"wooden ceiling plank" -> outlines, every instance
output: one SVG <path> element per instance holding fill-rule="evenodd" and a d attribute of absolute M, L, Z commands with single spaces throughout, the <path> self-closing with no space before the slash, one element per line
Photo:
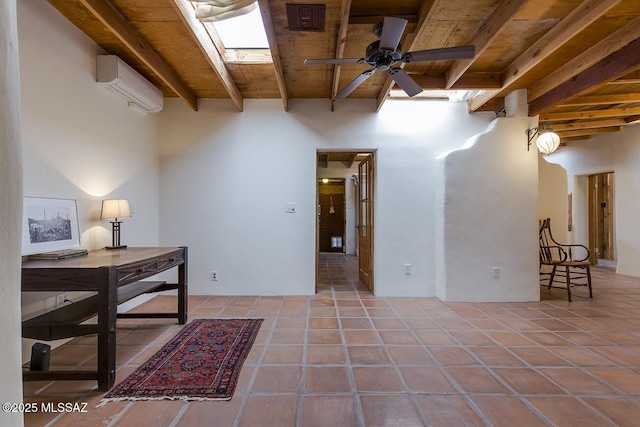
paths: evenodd
<path fill-rule="evenodd" d="M 640 92 L 633 92 L 631 93 L 599 95 L 591 95 L 576 97 L 558 105 L 564 107 L 569 107 L 593 105 L 623 104 L 626 103 L 640 103 Z"/>
<path fill-rule="evenodd" d="M 566 99 L 581 95 L 599 86 L 608 81 L 614 80 L 636 69 L 640 68 L 640 39 L 638 39 L 623 48 L 600 60 L 599 62 L 575 76 L 549 92 L 529 103 L 529 115 L 536 115 L 557 105 Z"/>
<path fill-rule="evenodd" d="M 476 60 L 511 22 L 522 7 L 529 0 L 507 0 L 500 3 L 494 11 L 484 23 L 480 26 L 479 30 L 472 39 L 469 44 L 474 45 L 476 50 L 474 58 L 454 61 L 450 68 L 446 71 L 446 89 L 450 89 L 473 64 Z"/>
<path fill-rule="evenodd" d="M 640 16 L 627 24 L 568 62 L 535 84 L 530 88 L 528 93 L 529 101 L 536 99 L 567 81 L 581 72 L 586 70 L 611 53 L 623 48 L 627 45 L 640 37 Z"/>
<path fill-rule="evenodd" d="M 593 139 L 591 135 L 585 135 L 587 136 L 568 137 L 564 137 L 561 142 L 560 146 L 566 146 L 566 143 L 569 142 L 581 141 Z"/>
<path fill-rule="evenodd" d="M 257 0 L 259 5 L 266 34 L 272 56 L 276 79 L 282 100 L 284 110 L 288 111 L 289 107 L 288 102 L 288 94 L 285 81 L 282 63 L 277 42 L 276 34 L 274 29 L 269 0 Z"/>
<path fill-rule="evenodd" d="M 351 0 L 343 0 L 341 8 L 342 13 L 341 16 L 340 26 L 338 31 L 335 58 L 343 58 L 349 21 L 349 17 L 351 9 Z M 335 96 L 337 95 L 341 71 L 341 64 L 335 64 L 333 70 L 331 94 L 331 111 L 334 111 L 335 105 Z"/>
<path fill-rule="evenodd" d="M 627 123 L 624 119 L 618 118 L 613 119 L 589 121 L 580 121 L 569 123 L 562 123 L 551 125 L 553 131 L 559 132 L 575 130 L 586 129 L 592 129 L 610 127 L 617 127 L 626 125 Z"/>
<path fill-rule="evenodd" d="M 570 120 L 583 120 L 605 118 L 629 116 L 640 115 L 640 107 L 635 107 L 631 108 L 619 108 L 599 110 L 566 112 L 560 113 L 543 113 L 539 115 L 539 121 L 542 122 L 565 121 Z"/>
<path fill-rule="evenodd" d="M 589 129 L 575 130 L 569 131 L 557 132 L 561 139 L 563 138 L 567 138 L 580 136 L 601 134 L 615 132 L 619 132 L 622 128 L 618 126 L 619 127 L 610 127 L 595 129 Z"/>
<path fill-rule="evenodd" d="M 549 31 L 542 36 L 504 70 L 502 74 L 503 86 L 503 91 L 489 91 L 469 101 L 469 110 L 474 111 L 499 93 L 507 91 L 517 80 L 553 53 L 580 32 L 620 2 L 622 0 L 586 0 L 568 14 Z"/>
<path fill-rule="evenodd" d="M 180 13 L 184 23 L 188 27 L 201 50 L 233 102 L 240 111 L 243 111 L 243 98 L 228 70 L 224 60 L 220 52 L 213 41 L 213 39 L 203 24 L 195 17 L 195 10 L 191 4 L 185 0 L 174 0 L 173 4 Z"/>
<path fill-rule="evenodd" d="M 638 124 L 636 123 L 640 122 L 640 115 L 636 115 L 638 116 L 630 116 L 625 118 L 624 120 L 626 123 L 627 124 Z"/>
<path fill-rule="evenodd" d="M 402 44 L 407 46 L 404 52 L 409 52 L 413 50 L 417 47 L 416 40 L 420 40 L 422 36 L 428 29 L 427 23 L 430 19 L 437 11 L 440 4 L 445 2 L 447 0 L 424 0 L 421 5 L 420 9 L 419 18 L 416 30 L 414 34 L 408 35 L 409 40 L 405 40 Z M 376 111 L 380 111 L 385 100 L 387 99 L 394 82 L 391 78 L 387 76 L 381 90 L 378 94 L 376 104 Z M 405 64 L 403 62 L 399 68 L 403 68 Z"/>
<path fill-rule="evenodd" d="M 141 36 L 111 2 L 99 0 L 80 0 L 81 3 L 99 20 L 137 57 L 147 66 L 166 84 L 193 109 L 197 111 L 197 97 L 193 91 L 183 82 L 177 74 L 156 52 L 146 39 Z"/>
<path fill-rule="evenodd" d="M 494 75 L 488 75 L 484 73 L 466 73 L 449 89 L 495 89 L 501 87 L 501 81 Z M 446 79 L 444 75 L 437 76 L 421 75 L 412 75 L 410 76 L 424 89 L 446 89 Z"/>

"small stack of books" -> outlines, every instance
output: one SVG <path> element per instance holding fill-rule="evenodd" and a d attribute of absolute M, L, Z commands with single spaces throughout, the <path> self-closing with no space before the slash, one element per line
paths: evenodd
<path fill-rule="evenodd" d="M 85 255 L 89 252 L 87 249 L 77 248 L 67 249 L 36 254 L 29 255 L 29 259 L 34 260 L 53 260 L 69 258 L 81 256 Z"/>

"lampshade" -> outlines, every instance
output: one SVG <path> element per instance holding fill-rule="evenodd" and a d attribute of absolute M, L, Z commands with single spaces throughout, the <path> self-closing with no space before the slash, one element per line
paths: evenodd
<path fill-rule="evenodd" d="M 101 219 L 122 218 L 126 218 L 131 217 L 131 212 L 129 203 L 127 199 L 108 199 L 102 201 Z"/>
<path fill-rule="evenodd" d="M 540 153 L 547 155 L 555 151 L 559 147 L 560 143 L 560 139 L 559 135 L 554 132 L 545 132 L 540 134 L 536 142 L 536 145 Z"/>

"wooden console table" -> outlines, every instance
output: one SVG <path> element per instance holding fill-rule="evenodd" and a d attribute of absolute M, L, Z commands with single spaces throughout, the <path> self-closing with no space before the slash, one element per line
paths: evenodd
<path fill-rule="evenodd" d="M 187 247 L 131 247 L 124 249 L 111 250 L 99 249 L 80 257 L 55 260 L 27 260 L 22 265 L 22 292 L 47 291 L 59 292 L 68 291 L 89 291 L 97 294 L 24 321 L 22 333 L 23 337 L 47 341 L 97 333 L 97 352 L 98 362 L 97 371 L 24 371 L 23 375 L 24 381 L 61 380 L 97 380 L 99 390 L 106 391 L 114 385 L 116 365 L 116 318 L 177 318 L 179 324 L 187 323 L 187 303 L 188 291 L 187 268 Z M 178 288 L 177 312 L 165 313 L 117 313 L 117 305 L 144 293 L 164 291 Z M 178 266 L 178 283 L 168 285 L 163 281 L 148 281 L 142 280 Z M 97 324 L 84 324 L 83 322 L 97 315 Z"/>

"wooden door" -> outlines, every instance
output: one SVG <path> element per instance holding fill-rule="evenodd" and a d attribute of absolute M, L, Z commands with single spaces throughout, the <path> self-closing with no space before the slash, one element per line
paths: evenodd
<path fill-rule="evenodd" d="M 614 173 L 605 173 L 589 176 L 589 239 L 591 255 L 590 261 L 596 266 L 598 259 L 615 260 L 614 250 L 613 213 L 613 207 Z"/>
<path fill-rule="evenodd" d="M 325 182 L 321 179 L 318 184 L 319 224 L 319 239 L 318 243 L 320 252 L 344 252 L 345 246 L 345 179 L 332 179 Z"/>
<path fill-rule="evenodd" d="M 373 206 L 374 184 L 373 161 L 373 156 L 370 156 L 359 164 L 358 183 L 358 229 L 359 233 L 358 242 L 359 279 L 373 292 L 373 233 L 374 227 Z"/>

